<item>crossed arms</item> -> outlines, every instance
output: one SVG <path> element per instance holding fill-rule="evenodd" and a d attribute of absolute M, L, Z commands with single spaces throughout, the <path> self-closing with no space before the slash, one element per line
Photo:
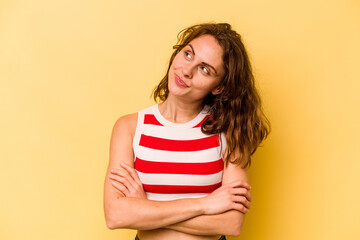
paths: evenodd
<path fill-rule="evenodd" d="M 140 230 L 149 230 L 162 228 L 166 228 L 190 234 L 199 235 L 227 235 L 236 236 L 240 234 L 245 215 L 250 207 L 251 196 L 249 192 L 250 188 L 248 181 L 248 177 L 247 170 L 231 164 L 224 168 L 222 186 L 206 197 L 195 199 L 183 199 L 171 201 L 153 201 L 147 199 L 141 183 L 133 167 L 133 161 L 134 157 L 132 149 L 132 143 L 137 121 L 137 114 L 130 114 L 118 119 L 114 126 L 111 139 L 110 148 L 110 159 L 105 181 L 104 192 L 104 209 L 107 226 L 111 229 L 124 228 L 128 228 Z"/>

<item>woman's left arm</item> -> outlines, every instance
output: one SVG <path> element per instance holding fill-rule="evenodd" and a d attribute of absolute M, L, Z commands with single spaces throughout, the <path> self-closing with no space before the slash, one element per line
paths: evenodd
<path fill-rule="evenodd" d="M 202 215 L 179 223 L 168 226 L 167 228 L 191 234 L 200 235 L 218 235 L 239 236 L 242 228 L 245 216 L 245 213 L 235 210 L 231 210 L 224 213 L 215 215 Z M 245 182 L 249 183 L 248 170 L 234 164 L 229 163 L 228 166 L 224 166 L 224 170 L 223 175 L 222 184 L 226 184 L 235 180 L 241 180 Z"/>

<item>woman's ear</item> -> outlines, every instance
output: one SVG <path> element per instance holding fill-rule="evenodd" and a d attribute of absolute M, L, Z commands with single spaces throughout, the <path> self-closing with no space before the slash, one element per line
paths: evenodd
<path fill-rule="evenodd" d="M 220 86 L 216 87 L 216 88 L 212 90 L 212 94 L 215 95 L 216 95 L 220 94 L 223 90 L 223 86 Z"/>

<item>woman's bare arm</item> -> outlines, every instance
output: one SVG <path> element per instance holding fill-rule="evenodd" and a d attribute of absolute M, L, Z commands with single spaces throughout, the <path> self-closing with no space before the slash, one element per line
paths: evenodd
<path fill-rule="evenodd" d="M 107 226 L 111 229 L 120 228 L 128 228 L 142 230 L 147 230 L 160 228 L 184 221 L 203 214 L 218 214 L 237 207 L 232 198 L 233 194 L 229 192 L 219 191 L 207 197 L 199 199 L 184 199 L 172 201 L 154 201 L 131 197 L 127 197 L 112 186 L 111 181 L 108 177 L 111 169 L 119 168 L 122 162 L 127 164 L 132 167 L 134 166 L 134 156 L 132 148 L 132 142 L 136 127 L 137 119 L 137 114 L 132 114 L 120 118 L 115 124 L 113 129 L 110 146 L 110 159 L 105 181 L 104 192 L 104 209 Z M 233 183 L 234 187 L 240 183 Z M 228 199 L 224 201 L 224 196 Z"/>
<path fill-rule="evenodd" d="M 231 210 L 222 214 L 214 215 L 202 215 L 182 222 L 167 226 L 166 228 L 186 233 L 196 235 L 218 235 L 235 236 L 239 236 L 241 231 L 245 214 L 241 212 L 235 210 Z"/>
<path fill-rule="evenodd" d="M 165 227 L 167 228 L 191 234 L 200 235 L 212 235 L 218 234 L 232 236 L 236 236 L 240 235 L 244 220 L 245 216 L 245 213 L 235 210 L 231 210 L 224 213 L 216 215 L 203 215 L 178 223 Z M 239 179 L 245 182 L 249 182 L 247 169 L 243 169 L 233 164 L 230 164 L 226 167 L 224 167 L 223 180 L 223 185 L 236 179 Z"/>

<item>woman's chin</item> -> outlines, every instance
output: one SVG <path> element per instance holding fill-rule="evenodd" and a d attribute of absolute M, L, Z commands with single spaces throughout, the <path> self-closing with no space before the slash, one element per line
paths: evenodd
<path fill-rule="evenodd" d="M 185 89 L 179 87 L 175 85 L 176 86 L 169 86 L 169 94 L 170 94 L 174 96 L 178 96 L 180 97 L 184 95 L 185 93 L 186 95 Z"/>

